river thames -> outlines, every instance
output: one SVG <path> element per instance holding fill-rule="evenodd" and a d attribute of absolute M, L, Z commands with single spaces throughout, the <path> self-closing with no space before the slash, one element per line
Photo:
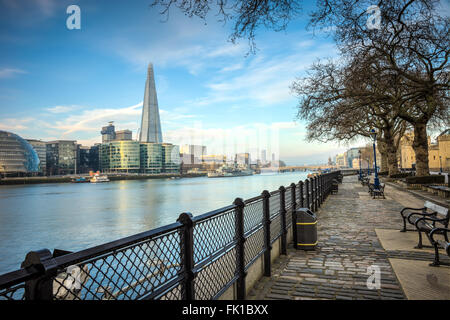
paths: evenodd
<path fill-rule="evenodd" d="M 10 186 L 0 186 L 0 274 L 19 268 L 27 252 L 44 248 L 51 250 L 55 248 L 72 251 L 80 250 L 175 222 L 181 212 L 188 212 L 197 215 L 231 204 L 236 197 L 247 199 L 258 195 L 265 189 L 272 191 L 278 189 L 280 185 L 287 186 L 293 182 L 306 179 L 307 171 L 279 174 L 263 174 L 250 176 L 226 178 L 209 178 L 205 177 L 172 179 L 127 180 L 99 184 L 83 183 L 79 184 L 69 183 Z"/>

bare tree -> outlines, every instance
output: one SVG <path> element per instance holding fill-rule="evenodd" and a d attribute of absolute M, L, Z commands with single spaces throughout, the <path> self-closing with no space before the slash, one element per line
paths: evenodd
<path fill-rule="evenodd" d="M 373 69 L 378 67 L 370 58 L 356 58 L 351 61 L 345 60 L 339 66 L 336 62 L 320 63 L 314 64 L 307 77 L 300 79 L 293 83 L 291 88 L 299 97 L 299 108 L 298 117 L 308 121 L 308 139 L 323 141 L 337 140 L 352 141 L 359 137 L 370 138 L 370 128 L 376 128 L 379 133 L 377 137 L 380 152 L 382 156 L 382 170 L 388 170 L 390 175 L 398 173 L 397 152 L 401 138 L 407 127 L 407 123 L 399 117 L 392 105 L 396 103 L 401 96 L 400 87 L 396 85 L 394 76 L 388 77 L 382 76 Z"/>
<path fill-rule="evenodd" d="M 233 24 L 230 40 L 234 43 L 239 39 L 243 38 L 247 38 L 249 42 L 251 52 L 255 53 L 255 41 L 256 33 L 259 27 L 264 27 L 271 30 L 278 31 L 285 30 L 289 22 L 299 14 L 301 10 L 301 1 L 285 0 L 245 0 L 241 1 L 221 0 L 154 0 L 151 6 L 161 8 L 160 13 L 168 19 L 171 7 L 176 7 L 189 17 L 197 17 L 204 20 L 211 11 L 217 16 L 218 20 L 224 23 L 230 20 Z"/>
<path fill-rule="evenodd" d="M 318 8 L 311 16 L 311 26 L 318 28 L 337 26 L 332 31 L 343 56 L 354 57 L 371 55 L 383 62 L 383 74 L 394 74 L 398 76 L 402 85 L 403 101 L 392 106 L 399 117 L 409 122 L 414 129 L 414 139 L 413 146 L 416 156 L 416 165 L 417 175 L 429 175 L 428 160 L 427 126 L 431 121 L 439 119 L 448 123 L 450 76 L 449 58 L 450 50 L 450 19 L 442 15 L 437 6 L 439 2 L 434 0 L 384 0 L 377 3 L 380 15 L 380 22 L 377 28 L 368 28 L 368 16 L 366 11 L 374 2 L 367 0 L 320 0 Z"/>

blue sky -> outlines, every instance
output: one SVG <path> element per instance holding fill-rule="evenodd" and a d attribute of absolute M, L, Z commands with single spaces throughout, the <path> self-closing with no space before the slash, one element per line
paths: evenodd
<path fill-rule="evenodd" d="M 258 31 L 256 42 L 258 49 L 256 54 L 247 56 L 248 44 L 245 39 L 234 45 L 228 41 L 231 25 L 219 23 L 213 15 L 205 22 L 199 19 L 186 17 L 176 10 L 172 10 L 168 21 L 164 23 L 156 8 L 149 8 L 150 1 L 70 1 L 42 0 L 28 1 L 0 0 L 0 129 L 17 133 L 23 137 L 46 140 L 61 139 L 74 139 L 87 146 L 101 140 L 99 130 L 109 121 L 114 121 L 117 129 L 131 129 L 135 136 L 139 127 L 147 64 L 153 61 L 164 140 L 173 143 L 202 143 L 208 146 L 209 153 L 256 152 L 265 148 L 290 164 L 321 163 L 348 147 L 334 143 L 306 143 L 304 124 L 295 120 L 297 101 L 288 87 L 296 77 L 302 76 L 309 65 L 318 59 L 335 57 L 337 52 L 332 39 L 306 31 L 307 14 L 303 14 L 290 24 L 285 32 Z M 81 30 L 68 30 L 66 26 L 66 9 L 72 3 L 81 8 Z M 303 8 L 307 11 L 312 7 L 306 2 Z"/>

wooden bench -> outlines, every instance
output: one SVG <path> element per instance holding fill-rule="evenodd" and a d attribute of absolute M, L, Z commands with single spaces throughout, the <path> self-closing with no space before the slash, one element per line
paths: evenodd
<path fill-rule="evenodd" d="M 363 177 L 361 181 L 361 183 L 364 187 L 364 185 L 369 185 L 370 181 L 371 180 L 367 177 Z"/>
<path fill-rule="evenodd" d="M 379 187 L 377 188 L 375 188 L 375 185 L 371 183 L 368 184 L 369 191 L 368 191 L 373 198 L 374 200 L 376 196 L 378 199 L 381 195 L 382 196 L 384 200 L 385 198 L 384 191 L 385 185 L 384 183 L 379 185 Z"/>
<path fill-rule="evenodd" d="M 450 188 L 445 186 L 432 185 L 428 185 L 430 186 L 427 186 L 427 191 L 431 193 L 436 194 L 445 198 L 449 198 L 450 196 Z"/>
<path fill-rule="evenodd" d="M 430 232 L 429 236 L 435 250 L 435 253 L 434 262 L 430 264 L 430 266 L 449 265 L 450 265 L 450 263 L 442 262 L 440 261 L 439 256 L 439 248 L 442 248 L 447 254 L 450 258 L 450 244 L 448 236 L 450 229 L 446 228 L 435 228 Z M 445 240 L 435 239 L 434 236 L 436 234 L 440 234 L 444 235 Z"/>
<path fill-rule="evenodd" d="M 406 222 L 411 223 L 409 224 L 415 225 L 416 221 L 420 218 L 425 217 L 437 217 L 438 214 L 448 218 L 448 208 L 438 205 L 429 201 L 424 201 L 424 208 L 413 208 L 407 207 L 403 208 L 400 212 L 403 222 L 403 227 L 401 232 L 412 231 L 418 231 L 415 229 L 407 229 Z"/>

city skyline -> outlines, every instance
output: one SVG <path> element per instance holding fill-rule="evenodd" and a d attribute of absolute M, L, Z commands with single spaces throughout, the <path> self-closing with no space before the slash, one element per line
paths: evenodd
<path fill-rule="evenodd" d="M 156 9 L 152 8 L 144 1 L 131 4 L 127 11 L 133 13 L 133 18 L 123 15 L 122 4 L 111 6 L 105 2 L 91 3 L 80 1 L 82 22 L 80 30 L 67 30 L 65 23 L 67 16 L 65 10 L 69 3 L 65 1 L 38 3 L 24 1 L 21 5 L 13 6 L 7 2 L 2 3 L 2 34 L 0 42 L 4 58 L 0 68 L 0 129 L 14 132 L 27 139 L 55 140 L 60 139 L 75 140 L 84 145 L 92 145 L 102 141 L 97 129 L 109 121 L 115 121 L 118 130 L 131 129 L 136 140 L 143 105 L 142 92 L 143 75 L 149 62 L 154 62 L 164 140 L 177 144 L 205 144 L 213 152 L 222 148 L 224 140 L 238 152 L 247 152 L 253 145 L 251 139 L 239 141 L 242 137 L 257 136 L 262 132 L 277 132 L 279 142 L 276 153 L 288 164 L 325 163 L 330 155 L 343 152 L 347 147 L 334 143 L 308 143 L 304 141 L 306 131 L 302 122 L 295 120 L 297 99 L 290 92 L 289 86 L 295 78 L 302 75 L 310 64 L 319 58 L 334 58 L 336 49 L 332 41 L 321 34 L 314 36 L 303 28 L 307 19 L 306 14 L 302 15 L 282 34 L 262 30 L 257 42 L 258 53 L 248 55 L 248 45 L 244 40 L 234 45 L 227 41 L 228 29 L 215 21 L 213 17 L 207 19 L 207 25 L 197 19 L 189 19 L 174 11 L 167 23 L 161 23 Z M 20 22 L 16 17 L 24 15 Z"/>

